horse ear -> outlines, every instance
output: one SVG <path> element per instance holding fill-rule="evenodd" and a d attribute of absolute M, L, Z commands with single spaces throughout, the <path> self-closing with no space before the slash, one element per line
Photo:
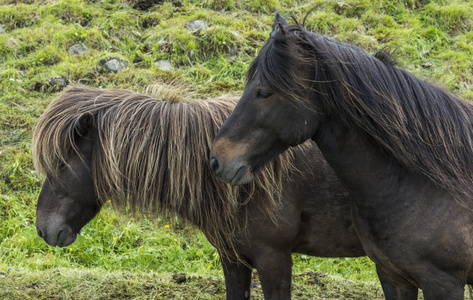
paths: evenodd
<path fill-rule="evenodd" d="M 81 115 L 77 121 L 75 125 L 75 129 L 76 133 L 80 136 L 84 136 L 93 128 L 94 124 L 94 118 L 93 114 L 89 113 L 84 113 L 86 114 Z"/>
<path fill-rule="evenodd" d="M 286 31 L 285 26 L 289 25 L 283 17 L 282 18 L 277 10 L 275 13 L 275 19 L 272 27 L 274 32 L 279 30 L 282 34 L 286 34 Z"/>
<path fill-rule="evenodd" d="M 278 11 L 276 11 L 275 14 L 275 19 L 274 24 L 279 23 L 283 25 L 289 25 L 285 19 L 280 15 Z"/>

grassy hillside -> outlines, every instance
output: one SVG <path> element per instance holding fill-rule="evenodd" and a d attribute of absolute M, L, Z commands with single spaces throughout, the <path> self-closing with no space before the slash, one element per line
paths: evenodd
<path fill-rule="evenodd" d="M 148 8 L 137 0 L 0 0 L 0 287 L 0 298 L 106 299 L 110 298 L 173 299 L 195 298 L 212 299 L 224 297 L 223 277 L 217 254 L 199 231 L 176 220 L 136 220 L 113 211 L 108 206 L 83 230 L 76 243 L 66 248 L 49 247 L 35 232 L 35 204 L 43 180 L 33 169 L 30 150 L 32 130 L 36 120 L 51 100 L 68 85 L 77 84 L 106 88 L 123 88 L 142 91 L 149 85 L 159 82 L 179 81 L 203 98 L 243 90 L 245 71 L 268 36 L 271 28 L 272 14 L 276 8 L 301 20 L 309 9 L 321 1 L 235 0 L 190 0 L 156 1 L 160 3 Z M 473 100 L 473 2 L 466 0 L 343 0 L 327 4 L 310 15 L 305 23 L 308 28 L 338 40 L 360 46 L 372 53 L 386 47 L 392 51 L 400 66 L 421 77 L 437 83 L 468 100 Z M 295 254 L 294 299 L 328 299 L 332 298 L 377 299 L 382 297 L 372 264 L 366 258 L 352 259 L 320 259 Z M 122 61 L 122 70 L 109 72 L 103 64 L 111 59 Z M 185 273 L 190 280 L 180 284 L 174 282 L 172 274 Z M 169 61 L 174 69 L 164 71 L 156 64 L 163 60 Z M 195 20 L 205 21 L 206 28 L 191 29 Z M 261 297 L 261 288 L 255 276 L 255 294 Z M 78 56 L 72 49 L 81 46 L 87 52 Z"/>

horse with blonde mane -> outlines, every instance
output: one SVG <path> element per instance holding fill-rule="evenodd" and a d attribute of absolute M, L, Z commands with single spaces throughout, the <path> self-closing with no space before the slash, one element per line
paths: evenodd
<path fill-rule="evenodd" d="M 250 295 L 251 269 L 257 269 L 266 299 L 290 299 L 292 252 L 325 257 L 352 257 L 365 255 L 352 224 L 348 196 L 315 145 L 310 142 L 287 152 L 277 158 L 259 172 L 252 183 L 237 187 L 220 182 L 212 176 L 208 161 L 210 145 L 218 129 L 234 108 L 237 99 L 233 97 L 196 101 L 177 98 L 170 87 L 161 85 L 159 98 L 126 90 L 105 90 L 73 86 L 53 101 L 39 119 L 33 136 L 33 152 L 35 167 L 47 176 L 38 199 L 36 224 L 38 233 L 49 245 L 64 247 L 74 242 L 78 233 L 99 211 L 105 201 L 110 200 L 117 208 L 152 217 L 159 215 L 178 216 L 200 229 L 219 252 L 223 266 L 228 299 L 248 299 Z"/>

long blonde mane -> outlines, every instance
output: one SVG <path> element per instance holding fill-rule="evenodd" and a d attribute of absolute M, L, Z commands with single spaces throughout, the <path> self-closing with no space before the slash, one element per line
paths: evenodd
<path fill-rule="evenodd" d="M 238 99 L 234 97 L 223 97 L 219 99 L 200 101 L 175 98 L 170 87 L 160 88 L 161 95 L 160 99 L 126 90 L 105 90 L 80 87 L 73 87 L 54 100 L 39 119 L 33 137 L 33 156 L 36 169 L 50 178 L 56 177 L 60 166 L 66 164 L 71 153 L 80 155 L 75 144 L 74 128 L 83 114 L 93 114 L 97 136 L 94 146 L 92 171 L 99 202 L 110 200 L 116 207 L 152 216 L 159 214 L 179 216 L 200 228 L 218 250 L 227 254 L 235 254 L 236 233 L 245 231 L 248 211 L 255 206 L 277 224 L 277 212 L 282 188 L 281 183 L 293 167 L 292 163 L 293 151 L 287 151 L 257 174 L 253 183 L 240 187 L 235 187 L 220 182 L 213 177 L 208 162 L 209 149 L 216 133 L 233 109 Z"/>

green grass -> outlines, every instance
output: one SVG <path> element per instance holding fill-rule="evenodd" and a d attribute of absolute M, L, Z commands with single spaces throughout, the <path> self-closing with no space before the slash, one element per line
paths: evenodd
<path fill-rule="evenodd" d="M 85 227 L 75 243 L 67 248 L 50 247 L 35 233 L 35 203 L 43 179 L 35 173 L 31 159 L 31 134 L 36 120 L 49 103 L 61 90 L 47 80 L 58 76 L 69 83 L 108 88 L 122 88 L 143 91 L 147 85 L 175 80 L 181 82 L 202 97 L 211 97 L 244 89 L 244 73 L 271 31 L 272 14 L 276 8 L 301 20 L 309 9 L 320 1 L 276 1 L 194 0 L 168 1 L 144 11 L 133 10 L 133 0 L 63 0 L 51 1 L 29 0 L 0 0 L 0 286 L 0 298 L 104 299 L 134 297 L 143 299 L 164 298 L 192 298 L 211 299 L 224 297 L 223 275 L 217 253 L 198 230 L 176 220 L 136 220 L 105 207 L 95 219 Z M 308 28 L 344 42 L 357 45 L 372 53 L 385 47 L 396 49 L 396 58 L 400 65 L 416 75 L 441 85 L 467 100 L 473 100 L 473 2 L 464 0 L 401 1 L 395 0 L 345 0 L 326 4 L 309 15 L 306 22 Z M 294 254 L 294 299 L 327 299 L 334 298 L 373 299 L 382 298 L 372 263 L 366 258 L 349 259 L 345 258 L 326 259 Z M 101 67 L 100 61 L 113 57 L 125 61 L 126 68 L 116 73 L 108 73 Z M 195 19 L 205 20 L 209 29 L 192 32 L 186 26 Z M 66 51 L 72 44 L 81 44 L 90 51 L 85 55 L 73 56 Z M 155 62 L 162 59 L 170 60 L 176 69 L 167 72 L 157 69 Z M 183 284 L 173 283 L 173 273 L 184 273 L 194 278 Z M 142 58 L 141 62 L 133 63 L 136 54 Z M 255 292 L 261 299 L 261 287 L 256 287 Z"/>
<path fill-rule="evenodd" d="M 58 268 L 40 271 L 5 269 L 0 267 L 0 278 L 6 288 L 0 289 L 0 299 L 59 299 L 63 300 L 76 299 L 225 299 L 225 286 L 221 277 L 204 277 L 199 274 L 187 274 L 185 283 L 177 283 L 171 274 L 164 274 L 159 272 L 125 271 L 106 271 L 94 268 Z M 384 299 L 381 291 L 375 284 L 368 282 L 355 282 L 335 276 L 327 276 L 320 273 L 309 272 L 293 276 L 293 299 Z M 251 291 L 252 299 L 263 299 L 262 289 L 258 277 L 254 275 L 253 279 L 255 286 Z"/>

